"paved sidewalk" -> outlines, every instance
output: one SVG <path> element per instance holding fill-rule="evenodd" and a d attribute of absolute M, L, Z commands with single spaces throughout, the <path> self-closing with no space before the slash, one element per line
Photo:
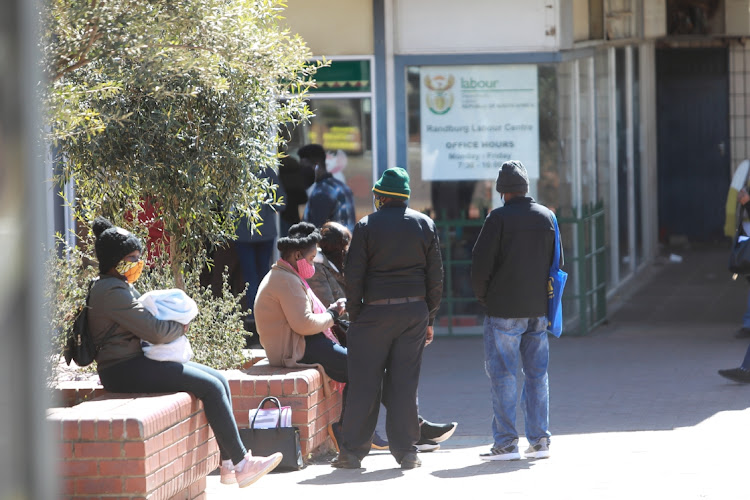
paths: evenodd
<path fill-rule="evenodd" d="M 482 341 L 479 337 L 439 338 L 425 352 L 420 391 L 420 412 L 435 421 L 459 421 L 457 433 L 439 451 L 421 455 L 423 467 L 402 472 L 388 453 L 374 451 L 357 471 L 332 469 L 328 464 L 310 465 L 300 472 L 271 474 L 245 490 L 219 484 L 217 475 L 210 476 L 207 493 L 210 500 L 268 497 L 403 498 L 406 492 L 437 499 L 482 495 L 488 498 L 563 499 L 750 499 L 745 477 L 750 440 L 743 430 L 750 422 L 750 387 L 725 381 L 716 374 L 717 369 L 738 366 L 749 342 L 732 338 L 743 314 L 748 292 L 748 283 L 731 281 L 726 270 L 727 249 L 710 247 L 680 252 L 684 262 L 656 264 L 646 282 L 621 302 L 607 324 L 586 337 L 570 337 L 552 341 L 550 365 L 552 454 L 551 459 L 484 463 L 477 456 L 491 446 L 489 384 L 484 371 Z M 522 415 L 518 413 L 518 430 L 523 431 Z"/>

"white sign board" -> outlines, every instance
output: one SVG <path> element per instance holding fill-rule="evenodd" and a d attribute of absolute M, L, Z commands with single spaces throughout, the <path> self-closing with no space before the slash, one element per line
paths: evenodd
<path fill-rule="evenodd" d="M 422 180 L 474 180 L 495 179 L 501 165 L 508 160 L 520 160 L 526 167 L 530 178 L 539 178 L 539 136 L 537 67 L 533 65 L 479 65 L 475 66 L 421 66 L 420 71 L 420 99 Z"/>

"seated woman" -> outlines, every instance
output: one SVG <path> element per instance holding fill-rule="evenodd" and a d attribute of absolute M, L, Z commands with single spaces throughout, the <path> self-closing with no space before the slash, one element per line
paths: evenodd
<path fill-rule="evenodd" d="M 344 265 L 351 240 L 351 233 L 346 226 L 336 222 L 328 221 L 321 228 L 317 254 L 314 259 L 315 275 L 307 281 L 315 294 L 325 303 L 330 303 L 345 298 Z M 449 424 L 437 424 L 424 420 L 420 415 L 420 439 L 416 445 L 418 450 L 424 452 L 433 451 L 439 448 L 439 443 L 448 439 L 456 429 L 457 423 L 453 422 Z M 389 448 L 388 441 L 384 439 L 376 432 L 373 438 L 372 445 L 374 449 L 384 450 Z"/>
<path fill-rule="evenodd" d="M 291 226 L 287 237 L 279 238 L 277 245 L 281 257 L 261 281 L 254 305 L 257 331 L 271 366 L 296 367 L 320 364 L 330 378 L 341 383 L 347 383 L 346 349 L 339 345 L 330 330 L 335 320 L 345 311 L 344 300 L 339 300 L 326 308 L 312 291 L 307 281 L 315 272 L 313 261 L 320 236 L 314 225 L 304 222 Z"/>
<path fill-rule="evenodd" d="M 190 392 L 203 402 L 206 417 L 218 443 L 221 459 L 221 482 L 225 484 L 236 483 L 241 487 L 249 486 L 276 467 L 283 457 L 279 452 L 267 457 L 253 457 L 241 441 L 231 406 L 231 396 L 228 382 L 219 372 L 207 366 L 192 362 L 155 361 L 144 356 L 141 346 L 141 339 L 156 345 L 176 340 L 187 332 L 188 325 L 156 319 L 137 299 L 140 295 L 132 285 L 139 277 L 144 265 L 141 259 L 142 245 L 136 236 L 122 228 L 113 226 L 108 220 L 98 217 L 94 222 L 95 250 L 99 265 L 100 275 L 90 290 L 88 319 L 94 342 L 99 348 L 96 358 L 99 377 L 106 391 L 124 393 L 149 393 Z"/>
<path fill-rule="evenodd" d="M 313 263 L 320 235 L 314 225 L 304 222 L 290 226 L 287 237 L 280 238 L 276 244 L 281 257 L 261 281 L 254 303 L 254 313 L 257 331 L 269 362 L 272 366 L 291 367 L 319 365 L 333 381 L 344 383 L 348 382 L 346 349 L 339 344 L 331 329 L 335 319 L 345 312 L 344 300 L 335 301 L 327 309 L 313 292 L 307 281 L 316 272 Z M 340 422 L 328 429 L 337 447 Z"/>

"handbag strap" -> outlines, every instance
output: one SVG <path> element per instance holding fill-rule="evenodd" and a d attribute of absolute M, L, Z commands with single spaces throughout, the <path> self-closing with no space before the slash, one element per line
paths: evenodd
<path fill-rule="evenodd" d="M 552 218 L 555 231 L 555 236 L 554 251 L 553 262 L 551 267 L 556 270 L 559 269 L 560 251 L 560 235 L 558 223 L 556 217 L 554 213 L 552 213 Z"/>
<path fill-rule="evenodd" d="M 265 403 L 269 402 L 274 403 L 279 414 L 278 416 L 276 428 L 280 428 L 281 420 L 281 404 L 278 398 L 270 396 L 263 399 L 258 406 L 257 410 L 260 410 L 264 408 Z M 255 422 L 258 415 L 259 411 L 254 414 L 252 422 L 250 422 L 250 428 L 254 429 Z"/>

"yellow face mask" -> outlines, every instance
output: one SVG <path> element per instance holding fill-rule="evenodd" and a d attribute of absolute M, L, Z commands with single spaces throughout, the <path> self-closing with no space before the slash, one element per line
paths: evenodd
<path fill-rule="evenodd" d="M 144 265 L 144 261 L 139 259 L 139 260 L 135 262 L 125 261 L 120 261 L 116 267 L 116 271 L 120 274 L 126 278 L 127 282 L 131 284 L 135 282 L 140 276 L 142 272 Z"/>

